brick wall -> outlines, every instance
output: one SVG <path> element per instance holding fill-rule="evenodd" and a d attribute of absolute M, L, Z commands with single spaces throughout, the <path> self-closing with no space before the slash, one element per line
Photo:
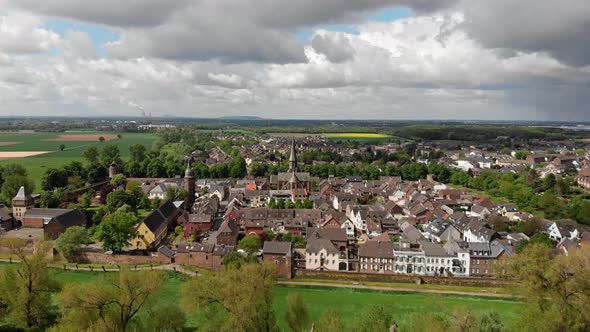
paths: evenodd
<path fill-rule="evenodd" d="M 219 255 L 212 255 L 211 253 L 203 252 L 177 252 L 175 260 L 176 263 L 190 265 L 198 267 L 217 271 L 223 268 L 222 261 L 223 263 L 223 257 Z"/>
<path fill-rule="evenodd" d="M 25 217 L 23 221 L 23 226 L 28 227 L 43 228 L 44 223 L 42 218 L 39 218 Z"/>
<path fill-rule="evenodd" d="M 77 261 L 80 263 L 103 264 L 123 264 L 127 265 L 144 264 L 168 264 L 172 261 L 167 257 L 161 254 L 154 254 L 154 256 L 130 255 L 115 255 L 107 254 L 100 252 L 88 251 L 84 251 L 79 254 Z"/>
<path fill-rule="evenodd" d="M 295 271 L 295 279 L 300 278 L 320 279 L 341 280 L 361 282 L 371 281 L 374 282 L 393 282 L 416 283 L 419 279 L 422 283 L 429 284 L 464 286 L 484 287 L 501 287 L 508 284 L 504 281 L 492 278 L 474 278 L 419 276 L 395 274 L 377 274 L 369 273 L 347 272 L 313 271 L 315 270 L 298 270 Z"/>
<path fill-rule="evenodd" d="M 293 260 L 291 256 L 288 257 L 284 255 L 269 254 L 267 253 L 263 255 L 263 260 L 277 265 L 277 274 L 283 277 L 288 278 L 292 278 L 293 270 L 292 265 L 293 267 Z"/>

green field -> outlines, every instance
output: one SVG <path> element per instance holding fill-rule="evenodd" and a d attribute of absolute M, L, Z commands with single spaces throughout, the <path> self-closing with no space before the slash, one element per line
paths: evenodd
<path fill-rule="evenodd" d="M 275 287 L 275 301 L 273 305 L 279 325 L 283 331 L 288 331 L 284 318 L 287 307 L 286 298 L 289 293 L 298 293 L 303 297 L 308 307 L 310 317 L 314 322 L 328 307 L 340 311 L 345 322 L 351 322 L 358 318 L 362 310 L 365 306 L 373 304 L 377 305 L 381 304 L 390 306 L 397 322 L 401 324 L 414 313 L 419 312 L 451 311 L 456 308 L 470 309 L 475 315 L 491 310 L 498 311 L 506 325 L 510 325 L 518 316 L 521 310 L 522 303 L 515 300 L 486 298 L 470 296 L 438 295 L 415 293 L 376 291 L 296 286 L 280 286 Z M 189 277 L 173 272 L 167 271 L 168 280 L 162 293 L 158 295 L 158 303 L 153 305 L 162 305 L 173 302 L 178 303 L 181 297 L 180 286 Z M 100 277 L 101 273 L 66 271 L 54 269 L 56 279 L 63 284 L 93 281 Z M 205 318 L 201 315 L 187 314 L 188 326 L 192 328 L 198 327 Z"/>
<path fill-rule="evenodd" d="M 106 144 L 113 144 L 118 146 L 121 152 L 122 157 L 125 158 L 129 156 L 129 147 L 134 144 L 144 144 L 149 150 L 157 137 L 155 134 L 147 133 L 122 133 L 122 139 L 118 139 L 112 140 L 102 143 L 98 141 L 69 141 L 65 142 L 47 141 L 47 139 L 56 138 L 61 134 L 110 134 L 115 135 L 119 133 L 105 132 L 77 132 L 53 133 L 28 133 L 3 133 L 0 136 L 0 142 L 23 142 L 19 144 L 4 146 L 0 146 L 0 151 L 52 151 L 48 153 L 36 156 L 0 161 L 1 164 L 14 163 L 22 164 L 28 171 L 29 176 L 35 181 L 36 191 L 41 191 L 41 180 L 47 168 L 56 168 L 73 161 L 83 161 L 82 152 L 86 147 L 92 145 L 100 147 Z M 66 147 L 64 151 L 59 151 L 59 144 L 64 144 Z"/>

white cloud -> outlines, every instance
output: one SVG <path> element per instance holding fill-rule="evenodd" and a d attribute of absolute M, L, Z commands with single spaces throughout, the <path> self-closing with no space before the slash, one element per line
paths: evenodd
<path fill-rule="evenodd" d="M 0 16 L 0 52 L 13 53 L 39 53 L 48 51 L 51 47 L 57 45 L 60 36 L 53 32 L 40 28 L 42 22 L 40 18 L 34 16 L 21 13 L 13 13 L 9 15 Z"/>

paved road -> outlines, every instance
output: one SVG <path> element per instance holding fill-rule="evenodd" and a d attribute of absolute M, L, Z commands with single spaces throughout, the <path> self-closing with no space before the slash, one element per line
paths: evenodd
<path fill-rule="evenodd" d="M 401 288 L 377 286 L 358 285 L 350 284 L 337 284 L 329 283 L 309 282 L 287 281 L 279 281 L 278 284 L 287 285 L 303 286 L 326 287 L 337 288 L 360 289 L 403 292 L 416 293 L 447 294 L 448 295 L 475 296 L 501 298 L 519 298 L 520 296 L 505 294 L 491 293 L 469 292 L 446 290 L 411 288 Z"/>

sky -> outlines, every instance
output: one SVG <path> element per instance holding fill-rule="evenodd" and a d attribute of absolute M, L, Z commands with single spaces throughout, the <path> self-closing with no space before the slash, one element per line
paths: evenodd
<path fill-rule="evenodd" d="M 183 117 L 256 116 L 274 119 L 395 119 L 541 120 L 590 121 L 590 5 L 587 0 L 563 0 L 559 2 L 527 0 L 124 0 L 81 1 L 77 0 L 0 0 L 0 116 L 174 116 Z"/>

